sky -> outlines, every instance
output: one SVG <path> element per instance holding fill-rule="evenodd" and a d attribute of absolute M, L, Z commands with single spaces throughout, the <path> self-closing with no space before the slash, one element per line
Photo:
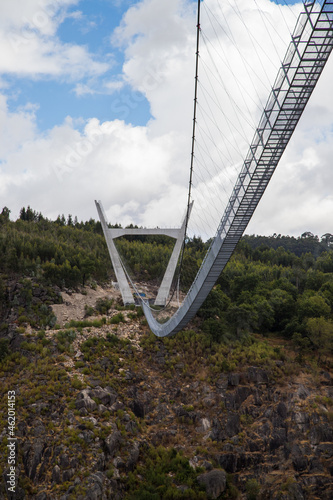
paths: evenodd
<path fill-rule="evenodd" d="M 196 0 L 13 0 L 0 3 L 0 208 L 7 206 L 14 221 L 23 206 L 29 206 L 52 220 L 60 214 L 77 216 L 79 220 L 98 219 L 94 199 L 101 200 L 110 222 L 133 223 L 145 226 L 178 226 L 183 216 L 187 201 L 192 130 L 196 21 Z M 300 235 L 307 230 L 319 235 L 332 231 L 333 193 L 333 101 L 331 85 L 333 74 L 333 57 L 328 63 L 295 133 L 247 230 L 248 234 L 280 234 Z M 259 84 L 268 77 L 272 84 L 301 5 L 295 1 L 247 0 L 222 0 L 224 24 L 239 31 L 240 48 L 247 62 L 255 71 L 258 84 L 242 99 L 230 113 L 248 113 L 254 123 L 259 116 L 257 100 L 265 101 L 265 90 Z M 240 61 L 230 49 L 232 74 L 249 89 Z M 251 51 L 240 22 L 239 11 L 258 40 Z M 265 67 L 256 66 L 257 48 L 265 52 L 268 58 Z M 228 41 L 221 30 L 221 38 L 211 34 L 215 48 Z M 208 6 L 217 8 L 218 0 L 205 0 Z M 275 26 L 271 34 L 263 25 Z M 250 140 L 254 130 L 250 129 L 247 133 Z M 236 86 L 230 81 L 230 89 Z"/>

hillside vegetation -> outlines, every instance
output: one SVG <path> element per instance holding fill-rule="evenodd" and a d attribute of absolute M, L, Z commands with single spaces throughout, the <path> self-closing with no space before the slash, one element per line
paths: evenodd
<path fill-rule="evenodd" d="M 5 396 L 9 390 L 16 393 L 17 489 L 14 496 L 7 492 L 5 480 L 0 487 L 0 498 L 51 500 L 133 499 L 137 500 L 196 499 L 328 500 L 332 498 L 333 416 L 332 350 L 333 258 L 330 234 L 319 239 L 308 232 L 298 238 L 275 236 L 268 238 L 249 236 L 243 238 L 231 260 L 193 322 L 173 338 L 157 339 L 150 333 L 140 308 L 122 306 L 119 295 L 107 285 L 113 273 L 99 222 L 80 223 L 71 217 L 50 221 L 27 207 L 16 222 L 9 220 L 9 209 L 3 209 L 0 219 L 0 382 Z M 147 279 L 155 280 L 170 249 L 169 240 L 129 239 L 119 242 L 130 266 Z M 207 244 L 193 237 L 184 258 L 185 278 L 189 280 L 197 272 Z M 7 473 L 8 435 L 3 419 L 0 426 L 0 474 L 4 479 Z M 66 311 L 73 311 L 73 303 L 86 304 L 80 317 L 71 318 Z M 0 413 L 6 415 L 7 398 L 1 398 Z M 56 313 L 61 310 L 64 320 L 60 325 Z"/>

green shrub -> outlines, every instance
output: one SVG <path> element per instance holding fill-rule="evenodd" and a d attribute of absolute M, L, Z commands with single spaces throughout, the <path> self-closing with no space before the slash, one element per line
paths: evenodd
<path fill-rule="evenodd" d="M 114 316 L 109 320 L 109 324 L 118 324 L 125 321 L 124 315 L 120 312 Z"/>
<path fill-rule="evenodd" d="M 9 341 L 6 339 L 0 339 L 0 361 L 1 361 L 6 358 L 6 357 L 9 353 Z"/>
<path fill-rule="evenodd" d="M 95 309 L 91 306 L 85 305 L 84 309 L 85 313 L 85 317 L 87 317 L 95 315 Z"/>
<path fill-rule="evenodd" d="M 256 479 L 251 479 L 247 481 L 246 486 L 247 500 L 256 500 L 259 498 L 260 490 L 260 485 Z"/>
<path fill-rule="evenodd" d="M 108 313 L 111 308 L 113 304 L 113 299 L 105 298 L 101 298 L 96 301 L 95 310 L 100 314 L 108 314 Z"/>

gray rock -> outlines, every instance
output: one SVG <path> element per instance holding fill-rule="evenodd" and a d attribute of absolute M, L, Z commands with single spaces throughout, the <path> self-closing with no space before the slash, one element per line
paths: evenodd
<path fill-rule="evenodd" d="M 118 431 L 116 431 L 111 434 L 105 439 L 105 448 L 107 453 L 112 456 L 113 455 L 118 451 L 121 441 L 121 433 Z"/>
<path fill-rule="evenodd" d="M 321 443 L 316 449 L 316 454 L 321 457 L 326 458 L 332 458 L 333 456 L 333 443 Z"/>
<path fill-rule="evenodd" d="M 75 474 L 75 470 L 73 469 L 69 469 L 63 472 L 63 482 L 67 482 L 71 480 L 71 479 L 74 475 Z"/>
<path fill-rule="evenodd" d="M 292 452 L 291 457 L 292 455 L 292 462 L 295 470 L 299 472 L 302 471 L 306 470 L 308 465 L 308 460 L 304 452 L 304 448 L 303 450 L 298 444 L 294 444 L 292 448 Z"/>
<path fill-rule="evenodd" d="M 26 472 L 29 478 L 33 480 L 35 478 L 38 465 L 42 462 L 43 451 L 45 448 L 45 443 L 40 440 L 38 440 L 32 444 L 28 443 L 25 446 L 23 452 L 23 461 Z"/>
<path fill-rule="evenodd" d="M 125 425 L 125 428 L 126 432 L 133 434 L 137 434 L 136 433 L 138 429 L 136 422 L 135 422 L 131 420 Z"/>
<path fill-rule="evenodd" d="M 52 481 L 56 483 L 56 484 L 60 484 L 62 482 L 61 480 L 61 476 L 60 467 L 57 465 L 53 468 L 52 473 Z"/>
<path fill-rule="evenodd" d="M 212 466 L 211 462 L 205 461 L 202 464 L 202 466 L 208 471 L 214 470 L 213 469 L 213 464 Z"/>
<path fill-rule="evenodd" d="M 287 407 L 284 402 L 279 402 L 278 406 L 277 407 L 277 412 L 279 416 L 283 419 L 286 419 L 287 417 Z"/>
<path fill-rule="evenodd" d="M 89 392 L 86 388 L 84 390 L 80 392 L 79 397 L 76 402 L 76 408 L 79 410 L 84 408 L 90 411 L 94 411 L 97 407 L 97 405 L 95 401 L 89 396 Z"/>
<path fill-rule="evenodd" d="M 330 427 L 328 423 L 326 424 L 316 425 L 310 429 L 310 440 L 311 444 L 316 445 L 317 445 L 323 442 L 333 442 L 333 429 L 331 428 Z"/>
<path fill-rule="evenodd" d="M 228 377 L 228 385 L 231 386 L 238 386 L 240 382 L 240 374 L 238 373 L 230 373 Z"/>
<path fill-rule="evenodd" d="M 217 389 L 223 392 L 227 389 L 228 385 L 228 379 L 227 375 L 221 375 L 216 382 L 216 385 Z"/>
<path fill-rule="evenodd" d="M 48 500 L 48 497 L 46 493 L 44 492 L 39 493 L 36 497 L 36 500 Z"/>
<path fill-rule="evenodd" d="M 207 495 L 216 500 L 225 490 L 226 486 L 226 474 L 224 470 L 215 469 L 208 472 L 204 474 L 199 475 L 197 479 L 199 483 L 205 487 Z"/>
<path fill-rule="evenodd" d="M 309 416 L 307 413 L 303 412 L 295 412 L 292 418 L 296 423 L 297 424 L 301 426 L 306 425 L 306 427 L 309 423 Z"/>
<path fill-rule="evenodd" d="M 115 468 L 119 470 L 120 469 L 125 469 L 126 464 L 125 463 L 123 459 L 119 456 L 113 460 L 113 464 Z"/>
<path fill-rule="evenodd" d="M 126 466 L 128 470 L 133 471 L 138 461 L 140 452 L 140 448 L 138 443 L 136 441 L 130 452 L 130 455 L 128 460 Z"/>
<path fill-rule="evenodd" d="M 196 431 L 199 432 L 204 432 L 204 433 L 208 431 L 211 427 L 211 423 L 208 418 L 202 418 L 200 421 L 200 426 L 196 428 Z"/>
<path fill-rule="evenodd" d="M 234 414 L 229 416 L 225 427 L 225 435 L 228 437 L 232 437 L 236 435 L 240 432 L 240 418 L 238 414 Z"/>
<path fill-rule="evenodd" d="M 120 410 L 124 409 L 124 404 L 122 402 L 118 401 L 117 401 L 110 407 L 110 411 L 114 412 Z"/>
<path fill-rule="evenodd" d="M 309 395 L 310 397 L 310 391 L 306 387 L 301 384 L 300 384 L 296 392 L 295 391 L 295 395 L 298 399 L 305 400 Z"/>
<path fill-rule="evenodd" d="M 105 497 L 103 494 L 103 482 L 101 478 L 96 474 L 93 474 L 88 478 L 89 486 L 87 489 L 86 496 L 85 498 L 91 500 L 100 500 Z"/>
<path fill-rule="evenodd" d="M 213 419 L 211 432 L 210 432 L 209 436 L 212 440 L 213 441 L 217 441 L 223 439 L 221 438 L 220 438 L 222 431 L 222 427 L 218 419 L 216 418 L 214 419 Z"/>
<path fill-rule="evenodd" d="M 309 472 L 312 473 L 320 473 L 324 471 L 324 469 L 320 461 L 317 457 L 312 457 L 309 461 Z"/>
<path fill-rule="evenodd" d="M 330 373 L 326 371 L 322 371 L 321 373 L 322 379 L 321 384 L 324 385 L 331 385 L 332 383 L 332 379 Z"/>
<path fill-rule="evenodd" d="M 236 472 L 237 466 L 237 455 L 234 453 L 227 453 L 220 455 L 218 458 L 219 465 L 229 473 L 233 473 Z"/>
<path fill-rule="evenodd" d="M 104 389 L 99 386 L 98 386 L 93 389 L 89 391 L 89 396 L 92 398 L 97 398 L 100 400 L 102 404 L 107 405 L 111 405 L 116 402 L 117 398 L 117 394 L 114 393 L 111 388 L 105 389 Z"/>
<path fill-rule="evenodd" d="M 249 381 L 258 384 L 264 384 L 268 383 L 269 380 L 268 375 L 266 371 L 260 368 L 256 367 L 249 367 L 247 374 L 248 376 Z"/>
<path fill-rule="evenodd" d="M 269 443 L 269 447 L 271 452 L 274 451 L 284 445 L 287 441 L 287 433 L 285 429 L 275 429 L 272 433 L 271 438 Z"/>
<path fill-rule="evenodd" d="M 104 471 L 105 469 L 105 467 L 106 461 L 104 452 L 100 452 L 96 457 L 96 460 L 94 465 L 93 468 L 94 471 Z"/>
<path fill-rule="evenodd" d="M 65 469 L 69 467 L 69 458 L 67 454 L 63 454 L 60 456 L 59 463 L 61 467 L 61 468 Z"/>
<path fill-rule="evenodd" d="M 234 396 L 235 397 L 234 401 L 234 405 L 235 409 L 239 409 L 242 404 L 252 393 L 253 392 L 251 388 L 245 386 L 241 386 L 236 389 Z"/>

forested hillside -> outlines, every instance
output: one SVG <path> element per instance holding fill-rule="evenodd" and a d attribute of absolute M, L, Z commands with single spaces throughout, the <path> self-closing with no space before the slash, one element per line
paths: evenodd
<path fill-rule="evenodd" d="M 0 401 L 0 414 L 6 415 L 15 408 L 15 494 L 8 492 L 8 432 L 6 420 L 0 422 L 0 498 L 20 500 L 194 500 L 332 500 L 333 416 L 333 362 L 332 349 L 333 327 L 333 251 L 329 234 L 320 239 L 306 232 L 300 238 L 247 236 L 241 240 L 231 260 L 194 320 L 173 338 L 159 339 L 150 333 L 141 308 L 123 307 L 119 292 L 109 285 L 114 276 L 99 222 L 92 220 L 83 223 L 70 216 L 51 221 L 28 207 L 22 209 L 18 221 L 11 221 L 9 209 L 4 208 L 0 216 L 0 383 L 5 396 Z M 154 282 L 164 269 L 172 247 L 169 238 L 127 238 L 118 242 L 123 257 L 138 276 Z M 196 273 L 209 243 L 195 237 L 188 242 L 183 263 L 184 287 L 188 286 Z M 7 394 L 15 394 L 15 404 L 7 400 Z"/>
<path fill-rule="evenodd" d="M 298 238 L 275 235 L 271 237 L 245 236 L 239 244 L 235 253 L 198 315 L 202 320 L 202 329 L 216 341 L 238 338 L 248 331 L 265 335 L 271 331 L 293 340 L 300 357 L 304 352 L 315 350 L 322 356 L 331 349 L 333 326 L 332 320 L 333 294 L 333 236 L 328 233 L 319 238 L 308 232 Z M 12 274 L 35 279 L 42 285 L 74 288 L 87 283 L 104 282 L 112 277 L 112 268 L 100 223 L 92 219 L 87 222 L 78 222 L 76 218 L 59 216 L 56 221 L 50 221 L 30 208 L 22 208 L 19 219 L 14 222 L 9 219 L 10 211 L 5 206 L 0 216 L 0 293 L 4 299 L 6 281 Z M 133 238 L 127 237 L 118 242 L 122 255 L 129 267 L 149 280 L 162 274 L 172 249 L 172 243 L 168 238 L 156 237 L 152 240 L 146 237 Z M 207 246 L 200 238 L 195 237 L 188 242 L 183 264 L 183 285 L 190 285 L 199 267 Z"/>

